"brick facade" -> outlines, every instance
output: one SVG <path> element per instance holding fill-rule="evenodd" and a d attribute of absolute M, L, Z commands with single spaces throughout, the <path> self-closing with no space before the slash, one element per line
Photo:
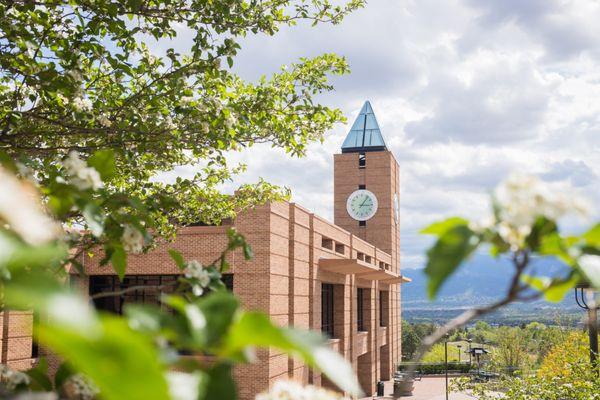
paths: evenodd
<path fill-rule="evenodd" d="M 333 335 L 329 344 L 351 362 L 366 393 L 374 393 L 377 380 L 390 379 L 394 367 L 400 360 L 400 295 L 399 228 L 393 217 L 393 195 L 399 191 L 398 165 L 390 151 L 379 151 L 366 153 L 366 167 L 358 169 L 357 153 L 335 155 L 335 225 L 293 203 L 270 203 L 241 214 L 231 224 L 246 237 L 254 252 L 254 258 L 247 262 L 240 253 L 231 254 L 229 259 L 234 277 L 233 289 L 246 309 L 260 310 L 266 313 L 278 324 L 321 331 L 322 325 L 322 284 L 333 284 Z M 128 275 L 165 275 L 180 273 L 167 253 L 172 248 L 180 251 L 187 260 L 196 259 L 206 264 L 216 259 L 227 245 L 226 226 L 195 226 L 181 229 L 173 243 L 163 244 L 148 254 L 129 256 Z M 278 379 L 291 378 L 300 382 L 332 387 L 326 378 L 306 367 L 303 363 L 275 350 L 258 351 L 258 362 L 253 366 L 238 366 L 235 371 L 240 399 L 251 399 Z M 32 365 L 31 313 L 9 312 L 0 319 L 2 326 L 2 361 L 22 370 Z M 379 210 L 363 227 L 347 215 L 346 197 L 363 184 L 379 198 Z M 113 274 L 111 266 L 98 266 L 99 255 L 90 258 L 86 255 L 81 261 L 89 277 L 72 276 L 71 282 L 88 295 L 90 276 Z M 358 288 L 362 288 L 362 331 L 358 332 L 357 317 Z"/>

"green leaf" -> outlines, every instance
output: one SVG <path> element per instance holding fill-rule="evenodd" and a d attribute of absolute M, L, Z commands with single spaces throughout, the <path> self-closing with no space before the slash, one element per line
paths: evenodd
<path fill-rule="evenodd" d="M 174 261 L 179 269 L 181 270 L 185 269 L 185 260 L 181 253 L 178 251 L 173 249 L 169 249 L 168 252 L 170 256 Z"/>
<path fill-rule="evenodd" d="M 429 234 L 433 235 L 440 236 L 444 234 L 448 231 L 458 226 L 468 226 L 468 221 L 462 218 L 458 217 L 452 217 L 442 221 L 433 223 L 420 231 L 421 234 Z"/>
<path fill-rule="evenodd" d="M 231 365 L 227 364 L 217 364 L 208 371 L 209 378 L 206 386 L 204 399 L 237 399 L 237 392 L 235 380 L 233 378 Z"/>
<path fill-rule="evenodd" d="M 110 149 L 105 149 L 94 152 L 87 161 L 88 165 L 94 167 L 99 173 L 102 179 L 105 181 L 113 177 L 116 171 L 115 154 L 114 150 Z"/>
<path fill-rule="evenodd" d="M 524 275 L 521 277 L 521 281 L 539 292 L 544 292 L 544 298 L 550 302 L 559 302 L 563 300 L 565 295 L 580 281 L 580 275 L 576 273 L 572 273 L 570 276 L 564 279 L 559 279 L 542 276 L 536 276 Z"/>
<path fill-rule="evenodd" d="M 251 260 L 253 257 L 253 253 L 250 245 L 246 244 L 243 247 L 243 251 L 245 259 L 247 260 Z"/>
<path fill-rule="evenodd" d="M 62 218 L 65 215 L 70 212 L 73 206 L 74 202 L 73 198 L 69 193 L 64 193 L 60 195 L 52 195 L 48 196 L 48 205 L 50 208 L 58 218 Z"/>
<path fill-rule="evenodd" d="M 100 237 L 104 231 L 104 216 L 99 206 L 93 202 L 88 202 L 83 209 L 82 213 L 90 230 L 95 237 Z"/>
<path fill-rule="evenodd" d="M 101 328 L 89 334 L 83 334 L 56 324 L 46 324 L 39 326 L 40 341 L 65 359 L 79 371 L 90 377 L 95 384 L 100 388 L 103 399 L 111 400 L 134 399 L 144 400 L 153 399 L 167 399 L 169 396 L 163 368 L 159 362 L 158 355 L 150 339 L 130 329 L 125 320 L 111 316 L 104 316 L 102 320 Z"/>
<path fill-rule="evenodd" d="M 587 254 L 579 257 L 578 264 L 579 268 L 583 273 L 591 285 L 596 288 L 600 290 L 600 256 L 596 255 Z"/>
<path fill-rule="evenodd" d="M 207 346 L 212 347 L 219 345 L 226 333 L 233 320 L 235 313 L 240 305 L 238 301 L 229 291 L 218 291 L 200 299 L 196 303 L 206 318 L 207 322 L 206 326 L 207 342 Z"/>
<path fill-rule="evenodd" d="M 428 278 L 428 282 L 427 289 L 429 298 L 433 299 L 445 281 L 460 265 L 464 261 L 475 251 L 479 244 L 479 240 L 475 234 L 466 225 L 455 222 L 452 227 L 446 230 L 439 227 L 434 229 L 439 232 L 442 232 L 434 245 L 427 252 L 428 260 L 425 269 L 425 273 Z"/>
<path fill-rule="evenodd" d="M 530 233 L 526 238 L 526 242 L 529 248 L 535 251 L 537 251 L 540 246 L 543 242 L 544 238 L 548 236 L 557 234 L 557 226 L 555 222 L 543 217 L 538 217 L 535 222 Z"/>
<path fill-rule="evenodd" d="M 37 267 L 47 267 L 60 264 L 68 255 L 68 249 L 63 243 L 54 243 L 38 246 L 31 246 L 26 244 L 7 232 L 0 229 L 0 270 L 5 270 L 2 272 L 9 272 L 4 268 L 13 269 L 20 269 L 26 267 L 32 268 Z"/>
<path fill-rule="evenodd" d="M 546 277 L 537 277 L 528 275 L 525 275 L 521 276 L 521 281 L 536 290 L 540 292 L 544 291 L 550 284 L 551 280 L 550 278 Z"/>
<path fill-rule="evenodd" d="M 565 247 L 565 244 L 562 238 L 558 233 L 555 232 L 550 234 L 543 237 L 540 244 L 538 251 L 541 255 L 548 255 L 556 257 L 568 265 L 574 265 L 575 261 L 568 253 Z"/>
<path fill-rule="evenodd" d="M 54 380 L 54 384 L 57 389 L 61 388 L 68 378 L 74 374 L 72 367 L 69 366 L 67 362 L 63 362 L 59 367 L 55 375 Z"/>
<path fill-rule="evenodd" d="M 129 325 L 134 329 L 141 332 L 156 333 L 161 330 L 161 310 L 156 306 L 145 304 L 125 304 L 124 313 L 129 321 Z"/>
<path fill-rule="evenodd" d="M 232 325 L 223 350 L 225 356 L 237 357 L 249 347 L 255 346 L 268 348 L 273 347 L 299 358 L 311 367 L 321 371 L 335 384 L 342 390 L 354 395 L 361 398 L 362 392 L 350 364 L 338 353 L 328 347 L 323 337 L 315 332 L 299 330 L 291 328 L 281 328 L 274 325 L 265 314 L 254 312 L 246 312 Z"/>
<path fill-rule="evenodd" d="M 120 280 L 122 281 L 125 275 L 127 264 L 127 255 L 122 245 L 118 244 L 113 247 L 113 251 L 111 256 L 110 261 L 115 271 L 118 275 Z"/>
<path fill-rule="evenodd" d="M 39 359 L 39 360 L 36 366 L 25 373 L 31 378 L 30 388 L 37 391 L 51 391 L 53 388 L 52 383 L 48 377 L 48 365 L 46 359 L 43 357 Z"/>
<path fill-rule="evenodd" d="M 582 237 L 586 242 L 587 244 L 591 246 L 600 247 L 600 222 L 593 227 L 582 235 Z"/>
<path fill-rule="evenodd" d="M 563 300 L 565 296 L 571 289 L 575 287 L 580 280 L 580 274 L 573 274 L 573 276 L 567 279 L 555 281 L 552 284 L 547 290 L 544 296 L 547 301 L 552 302 L 559 302 Z"/>

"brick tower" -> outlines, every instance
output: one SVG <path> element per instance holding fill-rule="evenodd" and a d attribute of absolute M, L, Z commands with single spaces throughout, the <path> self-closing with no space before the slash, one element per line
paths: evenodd
<path fill-rule="evenodd" d="M 392 153 L 386 146 L 370 103 L 366 101 L 342 145 L 341 153 L 334 156 L 334 223 L 391 255 L 391 272 L 400 275 L 399 250 L 399 166 Z M 370 304 L 366 305 L 372 309 L 389 307 L 389 319 L 385 333 L 387 337 L 386 344 L 378 349 L 376 343 L 371 351 L 358 359 L 357 368 L 359 379 L 364 387 L 370 381 L 391 379 L 394 366 L 400 362 L 400 284 L 386 284 L 378 281 L 362 282 L 359 274 L 356 278 L 356 287 L 370 290 Z M 375 329 L 383 324 L 377 318 L 382 318 L 381 313 L 372 321 Z"/>

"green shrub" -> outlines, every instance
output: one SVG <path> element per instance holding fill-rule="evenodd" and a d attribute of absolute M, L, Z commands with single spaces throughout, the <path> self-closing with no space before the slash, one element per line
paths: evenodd
<path fill-rule="evenodd" d="M 432 375 L 441 374 L 445 373 L 446 369 L 446 363 L 417 363 L 417 367 L 416 369 L 417 373 L 425 375 Z M 472 364 L 464 363 L 452 362 L 448 362 L 448 371 L 463 373 L 467 373 L 472 369 Z M 405 362 L 407 363 L 401 363 L 398 367 L 398 371 L 402 372 L 407 370 L 411 366 L 415 363 Z"/>

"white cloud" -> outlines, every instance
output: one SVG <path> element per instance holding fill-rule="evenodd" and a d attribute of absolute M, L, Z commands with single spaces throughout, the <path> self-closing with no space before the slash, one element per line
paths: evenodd
<path fill-rule="evenodd" d="M 373 1 L 337 26 L 284 28 L 276 37 L 249 37 L 243 43 L 235 68 L 245 78 L 254 79 L 264 73 L 270 73 L 302 56 L 311 56 L 332 51 L 347 56 L 353 74 L 335 79 L 336 91 L 323 97 L 327 104 L 342 108 L 351 124 L 364 100 L 370 99 L 386 140 L 401 166 L 401 209 L 402 259 L 405 266 L 419 266 L 429 240 L 418 235 L 418 229 L 438 218 L 454 215 L 478 217 L 487 211 L 487 194 L 497 182 L 512 171 L 531 172 L 561 184 L 578 186 L 596 205 L 600 204 L 600 193 L 597 189 L 600 170 L 600 43 L 600 2 L 580 0 L 549 2 L 545 0 L 447 1 L 422 0 L 402 1 Z M 332 220 L 333 211 L 333 153 L 337 152 L 348 129 L 349 125 L 335 127 L 323 144 L 311 145 L 306 159 L 291 159 L 282 152 L 261 145 L 231 157 L 248 164 L 248 171 L 237 181 L 255 181 L 258 176 L 292 188 L 294 200 Z"/>

